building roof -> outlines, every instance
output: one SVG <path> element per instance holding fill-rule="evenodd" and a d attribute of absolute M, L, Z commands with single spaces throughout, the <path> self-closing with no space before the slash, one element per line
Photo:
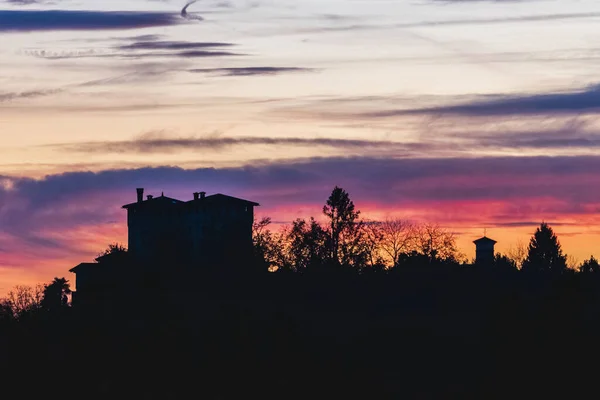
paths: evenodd
<path fill-rule="evenodd" d="M 127 209 L 139 207 L 158 206 L 164 206 L 180 204 L 184 202 L 179 200 L 167 197 L 163 195 L 149 199 L 147 199 L 141 202 L 136 202 L 124 205 L 122 208 Z"/>
<path fill-rule="evenodd" d="M 120 261 L 127 260 L 129 259 L 129 253 L 126 251 L 116 251 L 118 252 L 113 252 L 106 254 L 101 255 L 94 259 L 99 263 L 118 262 Z"/>
<path fill-rule="evenodd" d="M 81 263 L 76 266 L 70 269 L 69 272 L 76 273 L 80 270 L 89 268 L 89 267 L 101 265 L 98 263 Z"/>
<path fill-rule="evenodd" d="M 142 207 L 160 207 L 187 204 L 196 204 L 199 202 L 206 204 L 233 204 L 235 203 L 253 206 L 259 206 L 261 204 L 254 202 L 218 193 L 212 195 L 192 200 L 186 202 L 162 195 L 158 197 L 154 197 L 149 199 L 144 200 L 141 202 L 136 202 L 124 205 L 122 208 L 127 209 Z"/>
<path fill-rule="evenodd" d="M 95 260 L 97 261 L 89 263 L 83 262 L 69 270 L 69 272 L 77 273 L 79 271 L 83 269 L 91 268 L 99 266 L 104 267 L 107 265 L 119 265 L 129 260 L 129 252 L 116 252 L 98 256 Z"/>
<path fill-rule="evenodd" d="M 258 203 L 226 195 L 219 193 L 201 198 L 197 200 L 191 200 L 186 203 L 194 203 L 200 201 L 211 204 L 214 203 L 242 203 L 253 206 L 260 206 L 260 204 Z"/>
<path fill-rule="evenodd" d="M 477 245 L 477 244 L 490 243 L 495 244 L 498 242 L 485 236 L 481 238 L 474 241 L 472 242 Z"/>

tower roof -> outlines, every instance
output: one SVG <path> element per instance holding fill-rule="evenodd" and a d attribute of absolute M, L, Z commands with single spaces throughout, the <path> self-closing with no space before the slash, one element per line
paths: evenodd
<path fill-rule="evenodd" d="M 483 237 L 478 239 L 472 242 L 477 245 L 479 244 L 488 243 L 496 244 L 498 242 L 494 240 L 489 238 L 486 236 Z"/>

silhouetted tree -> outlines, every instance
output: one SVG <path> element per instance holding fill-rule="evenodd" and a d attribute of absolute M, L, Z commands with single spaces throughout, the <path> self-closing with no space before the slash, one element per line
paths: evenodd
<path fill-rule="evenodd" d="M 271 271 L 282 269 L 286 269 L 288 266 L 286 262 L 284 251 L 284 235 L 280 233 L 274 233 L 268 229 L 268 228 L 271 223 L 271 217 L 265 217 L 253 224 L 253 236 L 254 254 L 258 262 L 264 264 L 267 269 Z"/>
<path fill-rule="evenodd" d="M 367 221 L 363 223 L 362 230 L 362 241 L 361 241 L 367 265 L 364 267 L 376 268 L 385 267 L 385 262 L 383 258 L 382 243 L 384 238 L 384 234 L 381 223 L 376 221 Z"/>
<path fill-rule="evenodd" d="M 13 309 L 12 305 L 8 299 L 0 299 L 0 323 L 14 320 L 16 318 L 16 314 L 14 310 Z"/>
<path fill-rule="evenodd" d="M 109 244 L 107 249 L 98 254 L 98 257 L 100 257 L 112 254 L 121 253 L 125 253 L 127 252 L 127 248 L 122 245 L 118 243 L 112 243 L 114 244 Z"/>
<path fill-rule="evenodd" d="M 381 223 L 380 228 L 382 232 L 381 244 L 380 245 L 381 249 L 391 266 L 395 266 L 398 262 L 400 255 L 404 253 L 408 253 L 415 249 L 415 241 L 416 237 L 415 233 L 416 227 L 408 221 L 400 219 L 387 219 Z"/>
<path fill-rule="evenodd" d="M 322 264 L 328 260 L 328 257 L 326 244 L 328 237 L 327 233 L 315 219 L 311 218 L 308 223 L 305 219 L 298 219 L 294 221 L 291 228 L 287 234 L 287 259 L 291 267 L 297 271 L 302 271 L 312 266 Z"/>
<path fill-rule="evenodd" d="M 328 220 L 328 239 L 327 243 L 329 259 L 337 264 L 344 265 L 356 265 L 361 263 L 365 259 L 364 249 L 361 245 L 362 235 L 362 223 L 359 219 L 360 211 L 356 210 L 354 204 L 350 199 L 349 194 L 344 190 L 336 186 L 333 190 L 322 211 Z"/>
<path fill-rule="evenodd" d="M 573 271 L 577 271 L 579 269 L 580 263 L 578 258 L 571 254 L 568 254 L 564 256 L 566 256 L 566 260 L 567 268 Z"/>
<path fill-rule="evenodd" d="M 510 247 L 508 251 L 508 257 L 515 262 L 518 269 L 522 268 L 523 263 L 527 257 L 527 253 L 528 253 L 526 244 L 522 240 L 518 240 L 515 245 Z"/>
<path fill-rule="evenodd" d="M 458 262 L 463 256 L 458 250 L 454 234 L 441 228 L 436 225 L 424 224 L 416 228 L 414 232 L 415 238 L 415 247 L 417 252 L 426 256 L 430 262 L 437 260 L 446 261 L 454 261 Z"/>
<path fill-rule="evenodd" d="M 426 266 L 430 266 L 433 261 L 439 261 L 437 260 L 430 260 L 429 256 L 415 250 L 408 252 L 404 252 L 399 255 L 397 262 L 392 271 L 395 272 L 401 271 L 404 268 L 416 268 Z"/>
<path fill-rule="evenodd" d="M 71 294 L 70 286 L 68 282 L 65 278 L 56 278 L 49 284 L 45 285 L 43 296 L 41 303 L 41 308 L 48 311 L 57 311 L 66 307 L 68 307 L 68 295 Z"/>
<path fill-rule="evenodd" d="M 517 266 L 515 261 L 509 257 L 505 255 L 499 253 L 494 256 L 493 266 L 497 269 L 500 270 L 507 270 L 505 271 L 514 270 L 514 271 L 518 270 Z"/>
<path fill-rule="evenodd" d="M 6 304 L 12 311 L 15 318 L 19 318 L 29 313 L 39 310 L 43 296 L 43 292 L 44 288 L 43 285 L 29 286 L 21 285 L 17 285 L 13 290 L 9 291 L 7 298 L 5 300 Z"/>
<path fill-rule="evenodd" d="M 546 223 L 542 223 L 530 240 L 527 258 L 524 260 L 522 270 L 529 272 L 544 272 L 563 273 L 567 268 L 566 256 L 563 254 L 562 249 L 557 237 L 550 226 Z"/>
<path fill-rule="evenodd" d="M 591 256 L 590 259 L 584 261 L 579 268 L 579 272 L 584 273 L 596 273 L 600 272 L 600 264 L 599 264 L 597 259 L 593 256 Z"/>

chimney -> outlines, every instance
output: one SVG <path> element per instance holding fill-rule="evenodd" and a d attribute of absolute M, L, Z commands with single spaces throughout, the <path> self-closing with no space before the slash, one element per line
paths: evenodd
<path fill-rule="evenodd" d="M 137 202 L 139 203 L 143 202 L 143 197 L 144 189 L 142 188 L 138 188 L 136 189 L 137 193 Z"/>
<path fill-rule="evenodd" d="M 199 194 L 198 192 L 194 192 L 193 195 L 194 200 L 198 200 L 199 198 Z"/>
<path fill-rule="evenodd" d="M 153 199 L 153 195 L 147 195 L 147 200 L 152 200 Z"/>
<path fill-rule="evenodd" d="M 199 195 L 200 193 L 200 198 L 203 199 L 206 197 L 206 192 L 200 192 Z"/>

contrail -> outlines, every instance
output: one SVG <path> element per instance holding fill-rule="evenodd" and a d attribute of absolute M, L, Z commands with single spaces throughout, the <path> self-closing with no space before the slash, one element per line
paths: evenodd
<path fill-rule="evenodd" d="M 191 15 L 187 13 L 187 11 L 188 7 L 192 5 L 198 1 L 199 0 L 193 0 L 191 1 L 190 1 L 185 5 L 181 11 L 181 14 L 182 18 L 190 20 L 194 20 L 203 21 L 204 19 L 203 17 L 196 15 Z"/>

